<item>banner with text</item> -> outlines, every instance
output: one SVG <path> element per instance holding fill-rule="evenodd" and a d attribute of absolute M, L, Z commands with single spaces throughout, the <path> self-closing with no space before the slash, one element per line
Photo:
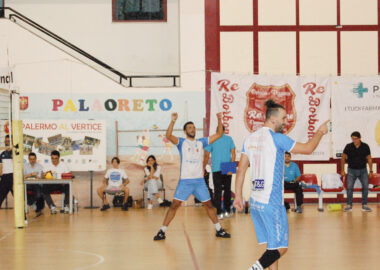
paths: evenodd
<path fill-rule="evenodd" d="M 223 112 L 223 122 L 226 129 L 225 133 L 231 136 L 235 142 L 237 148 L 237 152 L 240 153 L 244 139 L 251 133 L 263 126 L 265 115 L 265 108 L 264 104 L 266 100 L 272 99 L 284 106 L 286 108 L 288 116 L 288 124 L 283 132 L 288 135 L 293 139 L 299 142 L 307 142 L 314 134 L 322 123 L 330 118 L 330 103 L 331 79 L 326 77 L 275 76 L 253 75 L 237 75 L 217 73 L 213 73 L 211 84 L 211 110 L 210 135 L 216 130 L 217 120 L 215 116 L 217 112 Z M 330 140 L 329 136 L 324 136 L 318 148 L 314 151 L 312 155 L 293 155 L 292 159 L 299 160 L 328 160 L 330 156 Z"/>
<path fill-rule="evenodd" d="M 333 139 L 333 148 L 334 158 L 339 158 L 346 144 L 351 142 L 350 134 L 354 131 L 358 131 L 361 133 L 362 141 L 368 144 L 371 150 L 372 157 L 380 158 L 380 76 L 374 76 L 372 77 L 341 77 L 337 78 L 333 85 L 332 94 L 332 103 L 333 127 L 332 131 Z"/>
<path fill-rule="evenodd" d="M 28 154 L 32 152 L 36 153 L 39 163 L 43 165 L 50 162 L 50 155 L 52 151 L 56 150 L 60 151 L 61 159 L 72 171 L 103 171 L 106 167 L 106 121 L 102 120 L 23 120 L 23 124 L 24 140 L 23 138 L 25 160 L 27 160 Z"/>
<path fill-rule="evenodd" d="M 147 154 L 161 155 L 165 151 L 178 155 L 176 148 L 168 143 L 164 135 L 171 120 L 171 113 L 177 112 L 179 116 L 173 133 L 177 136 L 185 136 L 182 129 L 184 122 L 193 121 L 197 128 L 197 137 L 203 136 L 203 121 L 205 114 L 205 97 L 204 92 L 185 92 L 181 91 L 175 92 L 158 92 L 154 90 L 150 92 L 131 91 L 123 93 L 86 94 L 82 93 L 33 93 L 21 95 L 20 100 L 20 118 L 25 119 L 70 119 L 74 120 L 103 119 L 107 120 L 107 155 L 115 155 L 117 151 L 121 155 L 135 155 L 143 146 Z"/>

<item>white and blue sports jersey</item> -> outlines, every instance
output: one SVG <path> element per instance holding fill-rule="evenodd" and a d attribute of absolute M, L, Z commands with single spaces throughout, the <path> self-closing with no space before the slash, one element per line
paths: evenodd
<path fill-rule="evenodd" d="M 296 142 L 284 134 L 274 132 L 274 131 L 267 127 L 263 127 L 250 135 L 244 142 L 242 153 L 246 155 L 250 161 L 251 171 L 251 181 L 252 187 L 251 198 L 255 201 L 265 204 L 272 204 L 283 205 L 283 193 L 284 161 L 284 155 L 285 151 L 290 152 Z"/>
<path fill-rule="evenodd" d="M 178 142 L 177 147 L 179 151 L 181 159 L 181 166 L 180 179 L 203 179 L 204 175 L 203 174 L 203 167 L 204 149 L 208 144 L 208 138 L 203 138 L 197 139 L 193 141 L 183 138 L 178 138 Z"/>

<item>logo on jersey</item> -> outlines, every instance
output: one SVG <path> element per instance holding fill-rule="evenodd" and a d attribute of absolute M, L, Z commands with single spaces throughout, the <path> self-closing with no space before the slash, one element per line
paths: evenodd
<path fill-rule="evenodd" d="M 252 181 L 253 183 L 253 190 L 255 191 L 259 191 L 264 190 L 264 179 L 256 179 Z"/>
<path fill-rule="evenodd" d="M 272 85 L 264 86 L 254 83 L 251 87 L 246 93 L 247 101 L 245 112 L 245 123 L 246 127 L 250 132 L 254 132 L 260 128 L 264 125 L 265 115 L 265 104 L 266 100 L 271 99 L 280 104 L 284 106 L 287 112 L 288 119 L 288 123 L 285 128 L 284 131 L 285 134 L 290 132 L 294 128 L 296 121 L 296 114 L 294 102 L 295 94 L 291 88 L 288 84 L 281 86 L 274 86 Z"/>
<path fill-rule="evenodd" d="M 121 176 L 119 172 L 112 172 L 110 175 L 110 180 L 115 182 L 120 180 L 121 178 Z"/>

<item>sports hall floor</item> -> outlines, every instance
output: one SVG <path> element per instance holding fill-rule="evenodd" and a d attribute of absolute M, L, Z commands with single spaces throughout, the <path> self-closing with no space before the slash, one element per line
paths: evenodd
<path fill-rule="evenodd" d="M 190 206 L 181 208 L 167 232 L 167 239 L 159 242 L 153 242 L 152 238 L 159 228 L 166 209 L 156 208 L 150 211 L 141 209 L 131 209 L 127 212 L 123 212 L 119 209 L 111 209 L 106 212 L 95 210 L 80 209 L 78 213 L 71 215 L 59 214 L 52 216 L 47 211 L 40 217 L 33 219 L 33 213 L 30 217 L 28 226 L 25 230 L 13 228 L 13 210 L 0 209 L 0 270 L 11 269 L 17 270 L 26 269 L 50 270 L 73 269 L 148 269 L 167 270 L 207 269 L 246 270 L 262 253 L 264 248 L 257 245 L 254 229 L 250 215 L 238 214 L 222 221 L 222 225 L 232 234 L 232 239 L 216 239 L 214 228 L 201 207 Z M 355 205 L 352 213 L 334 212 L 318 212 L 315 205 L 305 205 L 303 214 L 288 213 L 290 232 L 290 249 L 280 262 L 280 269 L 303 270 L 331 269 L 335 270 L 366 269 L 380 269 L 380 204 L 370 204 L 374 212 L 368 213 L 361 212 L 360 205 Z"/>

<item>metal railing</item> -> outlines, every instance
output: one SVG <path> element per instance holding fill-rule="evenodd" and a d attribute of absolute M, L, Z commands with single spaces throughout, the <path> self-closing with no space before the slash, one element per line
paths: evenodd
<path fill-rule="evenodd" d="M 133 79 L 152 78 L 172 78 L 173 82 L 170 87 L 175 87 L 179 86 L 177 80 L 181 77 L 178 75 L 126 75 L 118 71 L 102 61 L 90 54 L 84 51 L 61 37 L 32 20 L 27 17 L 19 12 L 9 7 L 0 7 L 0 13 L 7 11 L 10 13 L 3 16 L 15 23 L 17 23 L 17 20 L 21 21 L 37 30 L 55 40 L 69 48 L 100 66 L 112 73 L 118 76 L 118 83 L 124 86 L 128 87 L 133 87 Z M 126 81 L 128 82 L 125 86 L 122 81 Z"/>

